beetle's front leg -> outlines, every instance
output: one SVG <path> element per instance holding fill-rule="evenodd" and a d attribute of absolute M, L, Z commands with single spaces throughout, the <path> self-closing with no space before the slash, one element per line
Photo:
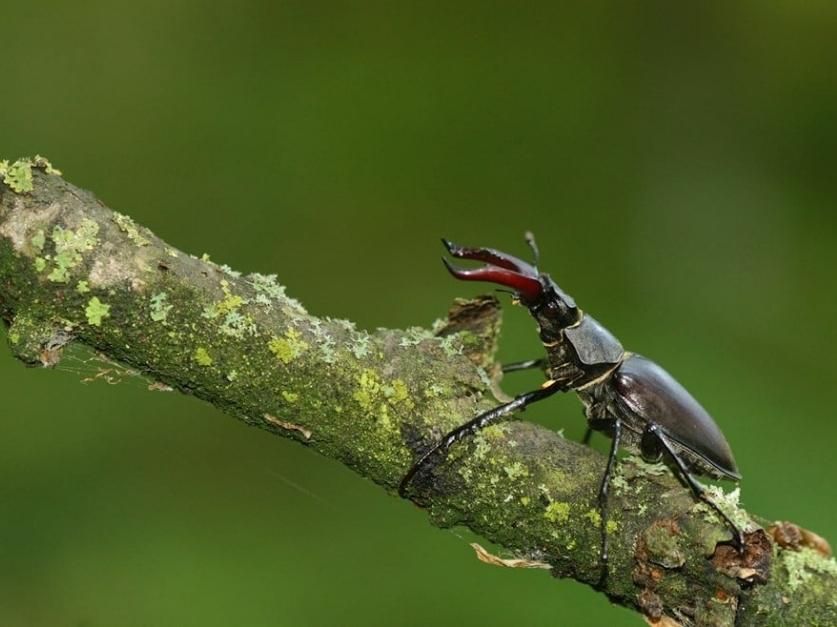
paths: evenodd
<path fill-rule="evenodd" d="M 471 420 L 451 431 L 419 457 L 402 479 L 399 486 L 399 496 L 405 496 L 409 485 L 415 475 L 422 469 L 430 464 L 438 454 L 443 455 L 458 441 L 481 430 L 489 425 L 497 422 L 517 411 L 525 409 L 529 405 L 564 390 L 563 385 L 553 381 L 541 388 L 518 396 L 511 401 L 500 405 L 478 415 Z"/>
<path fill-rule="evenodd" d="M 545 370 L 547 365 L 547 358 L 540 358 L 510 363 L 502 365 L 502 372 L 505 373 L 525 370 L 536 369 Z"/>

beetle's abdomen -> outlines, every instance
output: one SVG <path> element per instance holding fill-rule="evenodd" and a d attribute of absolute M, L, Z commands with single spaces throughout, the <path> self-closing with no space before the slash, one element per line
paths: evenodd
<path fill-rule="evenodd" d="M 637 355 L 631 355 L 615 371 L 610 383 L 618 405 L 625 411 L 631 412 L 646 423 L 653 423 L 659 426 L 670 440 L 705 463 L 708 474 L 719 474 L 737 480 L 740 476 L 732 452 L 724 436 L 710 415 L 686 389 L 661 367 L 652 361 Z"/>

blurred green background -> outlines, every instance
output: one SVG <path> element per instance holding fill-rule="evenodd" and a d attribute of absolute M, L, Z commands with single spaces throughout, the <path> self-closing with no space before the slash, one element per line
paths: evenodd
<path fill-rule="evenodd" d="M 722 425 L 743 472 L 743 503 L 758 514 L 795 521 L 837 542 L 835 441 L 837 205 L 837 5 L 832 2 L 582 3 L 392 2 L 4 2 L 0 40 L 2 157 L 45 153 L 74 183 L 90 189 L 176 246 L 244 271 L 274 272 L 313 313 L 351 318 L 365 328 L 423 325 L 444 313 L 452 297 L 479 293 L 480 287 L 452 282 L 439 263 L 441 236 L 525 254 L 523 230 L 537 232 L 546 269 L 630 348 L 660 361 L 696 394 Z M 244 426 L 194 398 L 148 392 L 138 379 L 116 385 L 80 383 L 96 369 L 72 359 L 59 371 L 26 370 L 6 353 L 0 364 L 5 393 L 0 429 L 0 624 L 14 626 L 323 625 L 640 625 L 642 619 L 571 581 L 557 581 L 542 572 L 496 569 L 476 562 L 463 530 L 435 530 L 422 512 L 303 447 Z M 539 344 L 525 311 L 507 309 L 502 356 L 507 361 L 538 355 Z M 575 398 L 547 402 L 526 415 L 577 439 L 584 429 Z M 535 384 L 538 376 L 521 375 L 507 383 L 512 392 Z"/>

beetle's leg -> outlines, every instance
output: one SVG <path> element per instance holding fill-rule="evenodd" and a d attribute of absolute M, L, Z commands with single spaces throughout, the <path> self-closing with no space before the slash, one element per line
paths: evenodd
<path fill-rule="evenodd" d="M 590 443 L 592 436 L 593 432 L 593 428 L 588 426 L 582 439 L 581 443 L 586 446 Z"/>
<path fill-rule="evenodd" d="M 539 369 L 544 370 L 547 364 L 547 358 L 539 358 L 535 359 L 511 363 L 502 365 L 502 372 L 504 373 L 524 370 L 533 369 Z"/>
<path fill-rule="evenodd" d="M 564 389 L 561 385 L 552 381 L 549 385 L 530 392 L 519 395 L 509 402 L 500 405 L 478 415 L 473 419 L 454 429 L 423 453 L 403 477 L 399 486 L 399 495 L 405 496 L 409 485 L 414 476 L 433 461 L 437 454 L 444 455 L 455 443 L 464 438 L 475 433 L 493 423 L 497 422 L 516 411 L 525 409 L 529 405 Z"/>
<path fill-rule="evenodd" d="M 587 418 L 587 427 L 581 442 L 584 445 L 589 445 L 593 434 L 596 431 L 609 433 L 613 431 L 614 418 Z"/>
<path fill-rule="evenodd" d="M 608 501 L 608 491 L 613 470 L 616 463 L 621 436 L 622 424 L 618 418 L 614 420 L 601 420 L 610 424 L 612 441 L 606 468 L 600 486 L 598 497 L 598 502 L 600 518 L 601 540 L 601 571 L 599 583 L 601 586 L 607 577 L 609 556 L 608 549 L 607 523 L 609 514 Z"/>
<path fill-rule="evenodd" d="M 745 544 L 743 534 L 739 528 L 718 506 L 707 494 L 705 487 L 696 480 L 679 457 L 671 444 L 656 424 L 649 424 L 642 439 L 646 439 L 646 434 L 653 434 L 678 467 L 681 475 L 696 498 L 711 507 L 723 520 L 733 533 L 733 542 L 740 553 L 743 552 Z"/>

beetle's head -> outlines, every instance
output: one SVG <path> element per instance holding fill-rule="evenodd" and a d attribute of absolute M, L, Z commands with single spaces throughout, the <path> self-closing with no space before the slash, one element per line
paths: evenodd
<path fill-rule="evenodd" d="M 454 266 L 444 257 L 443 262 L 451 274 L 457 279 L 471 281 L 483 281 L 497 284 L 512 290 L 516 298 L 528 309 L 538 323 L 542 340 L 547 343 L 559 339 L 561 330 L 577 323 L 582 315 L 571 296 L 565 293 L 549 275 L 539 272 L 535 266 L 508 254 L 489 248 L 475 248 L 463 247 L 443 239 L 442 241 L 448 251 L 453 257 L 485 262 L 484 266 L 473 269 L 465 269 Z"/>

